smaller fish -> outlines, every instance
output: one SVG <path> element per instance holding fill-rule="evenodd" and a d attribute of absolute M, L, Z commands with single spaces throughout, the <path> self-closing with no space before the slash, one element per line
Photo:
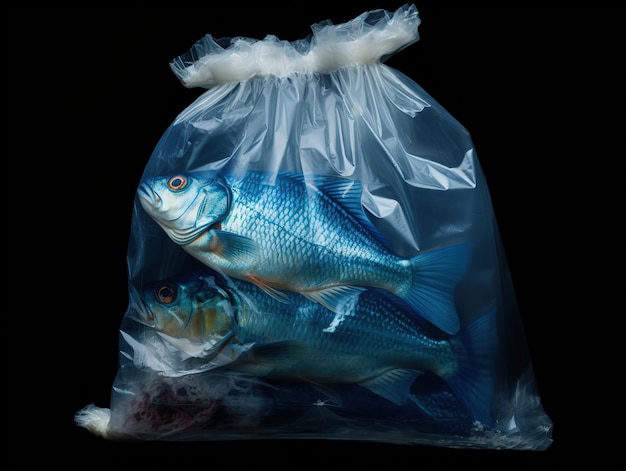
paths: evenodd
<path fill-rule="evenodd" d="M 271 379 L 306 380 L 316 384 L 357 384 L 401 406 L 411 399 L 411 387 L 415 380 L 426 373 L 435 375 L 443 380 L 479 421 L 488 422 L 492 383 L 492 365 L 496 339 L 493 313 L 480 318 L 454 336 L 447 335 L 425 322 L 420 322 L 383 290 L 367 290 L 362 293 L 353 309 L 330 329 L 334 313 L 302 296 L 291 292 L 287 304 L 266 295 L 261 289 L 251 283 L 231 279 L 228 286 L 217 286 L 215 277 L 204 272 L 162 281 L 144 288 L 135 304 L 135 319 L 159 332 L 164 339 L 182 349 L 191 347 L 190 356 L 196 351 L 212 351 L 214 355 L 225 346 L 243 344 L 247 348 L 230 350 L 242 352 L 226 367 L 234 371 Z"/>

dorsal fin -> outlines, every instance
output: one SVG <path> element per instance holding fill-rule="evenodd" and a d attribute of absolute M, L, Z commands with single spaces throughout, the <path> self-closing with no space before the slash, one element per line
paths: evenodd
<path fill-rule="evenodd" d="M 365 212 L 363 206 L 361 199 L 362 193 L 362 186 L 360 181 L 343 178 L 320 175 L 306 175 L 287 172 L 280 173 L 283 177 L 303 182 L 313 187 L 323 195 L 329 199 L 331 203 L 341 207 L 343 211 L 347 212 L 377 240 L 383 245 L 387 245 L 386 237 L 372 223 Z"/>

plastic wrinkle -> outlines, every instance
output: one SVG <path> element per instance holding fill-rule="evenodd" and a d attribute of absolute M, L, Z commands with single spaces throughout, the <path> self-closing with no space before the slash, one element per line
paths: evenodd
<path fill-rule="evenodd" d="M 328 20 L 312 26 L 313 35 L 307 39 L 294 42 L 283 41 L 272 35 L 266 36 L 264 40 L 239 37 L 231 39 L 227 47 L 223 47 L 211 35 L 207 35 L 195 44 L 190 52 L 175 59 L 169 65 L 186 88 L 200 87 L 209 88 L 217 84 L 245 81 L 255 76 L 272 75 L 282 77 L 298 73 L 306 74 L 325 73 L 345 67 L 362 65 L 381 61 L 402 48 L 418 40 L 419 36 L 417 30 L 420 20 L 415 6 L 406 5 L 391 15 L 381 9 L 362 14 L 350 22 L 336 26 Z"/>
<path fill-rule="evenodd" d="M 487 183 L 468 131 L 412 79 L 383 63 L 392 54 L 418 40 L 416 7 L 405 5 L 393 13 L 380 10 L 369 11 L 344 24 L 316 23 L 309 38 L 288 43 L 269 34 L 263 41 L 240 37 L 217 40 L 208 34 L 169 64 L 184 86 L 207 88 L 175 118 L 154 148 L 137 188 L 127 254 L 129 303 L 119 329 L 119 367 L 111 389 L 110 410 L 89 405 L 74 415 L 76 424 L 106 439 L 189 441 L 288 438 L 354 440 L 467 448 L 545 450 L 552 442 L 552 423 L 542 407 Z"/>

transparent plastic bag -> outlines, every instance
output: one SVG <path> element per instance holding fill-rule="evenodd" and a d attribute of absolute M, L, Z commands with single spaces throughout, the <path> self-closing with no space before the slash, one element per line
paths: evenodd
<path fill-rule="evenodd" d="M 112 388 L 110 409 L 89 405 L 76 413 L 76 424 L 108 439 L 185 441 L 285 438 L 345 439 L 455 447 L 545 450 L 551 443 L 552 424 L 541 404 L 488 188 L 468 132 L 414 81 L 383 63 L 393 54 L 417 41 L 420 18 L 414 5 L 405 5 L 396 11 L 374 10 L 338 26 L 328 21 L 313 25 L 310 37 L 290 43 L 268 35 L 263 41 L 240 37 L 217 40 L 208 34 L 170 65 L 185 86 L 208 89 L 175 119 L 157 144 L 145 168 L 135 199 L 128 252 L 129 306 L 120 324 L 119 369 Z"/>

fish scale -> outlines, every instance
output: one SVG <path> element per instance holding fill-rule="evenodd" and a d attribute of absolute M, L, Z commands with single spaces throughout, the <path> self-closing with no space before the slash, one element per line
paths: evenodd
<path fill-rule="evenodd" d="M 368 287 L 384 289 L 410 304 L 417 315 L 424 317 L 445 332 L 452 334 L 458 331 L 460 326 L 454 301 L 454 289 L 467 269 L 471 256 L 470 244 L 447 246 L 419 253 L 412 257 L 400 257 L 388 249 L 382 236 L 365 214 L 361 201 L 361 185 L 359 181 L 342 178 L 295 174 L 286 172 L 275 174 L 249 171 L 242 177 L 205 172 L 192 172 L 187 174 L 145 178 L 137 191 L 142 206 L 174 242 L 205 265 L 233 278 L 252 282 L 277 299 L 286 301 L 285 291 L 298 292 L 341 316 L 354 304 L 356 296 Z"/>
<path fill-rule="evenodd" d="M 436 375 L 450 386 L 479 420 L 487 421 L 493 381 L 492 372 L 496 344 L 494 311 L 488 312 L 454 336 L 450 336 L 408 313 L 406 305 L 379 289 L 369 289 L 360 294 L 358 302 L 331 333 L 325 327 L 334 320 L 332 312 L 296 293 L 289 293 L 287 304 L 276 300 L 251 283 L 235 279 L 225 284 L 217 281 L 213 274 L 200 271 L 157 282 L 144 287 L 137 302 L 136 320 L 164 334 L 163 338 L 184 351 L 189 345 L 184 340 L 192 341 L 194 351 L 215 352 L 215 346 L 224 347 L 224 341 L 251 348 L 233 348 L 243 353 L 224 368 L 273 379 L 305 380 L 320 384 L 358 384 L 398 405 L 404 405 L 411 397 L 412 382 L 426 372 Z M 168 296 L 162 297 L 160 286 L 166 286 Z M 173 317 L 182 322 L 170 322 Z M 199 348 L 205 342 L 209 348 Z"/>

